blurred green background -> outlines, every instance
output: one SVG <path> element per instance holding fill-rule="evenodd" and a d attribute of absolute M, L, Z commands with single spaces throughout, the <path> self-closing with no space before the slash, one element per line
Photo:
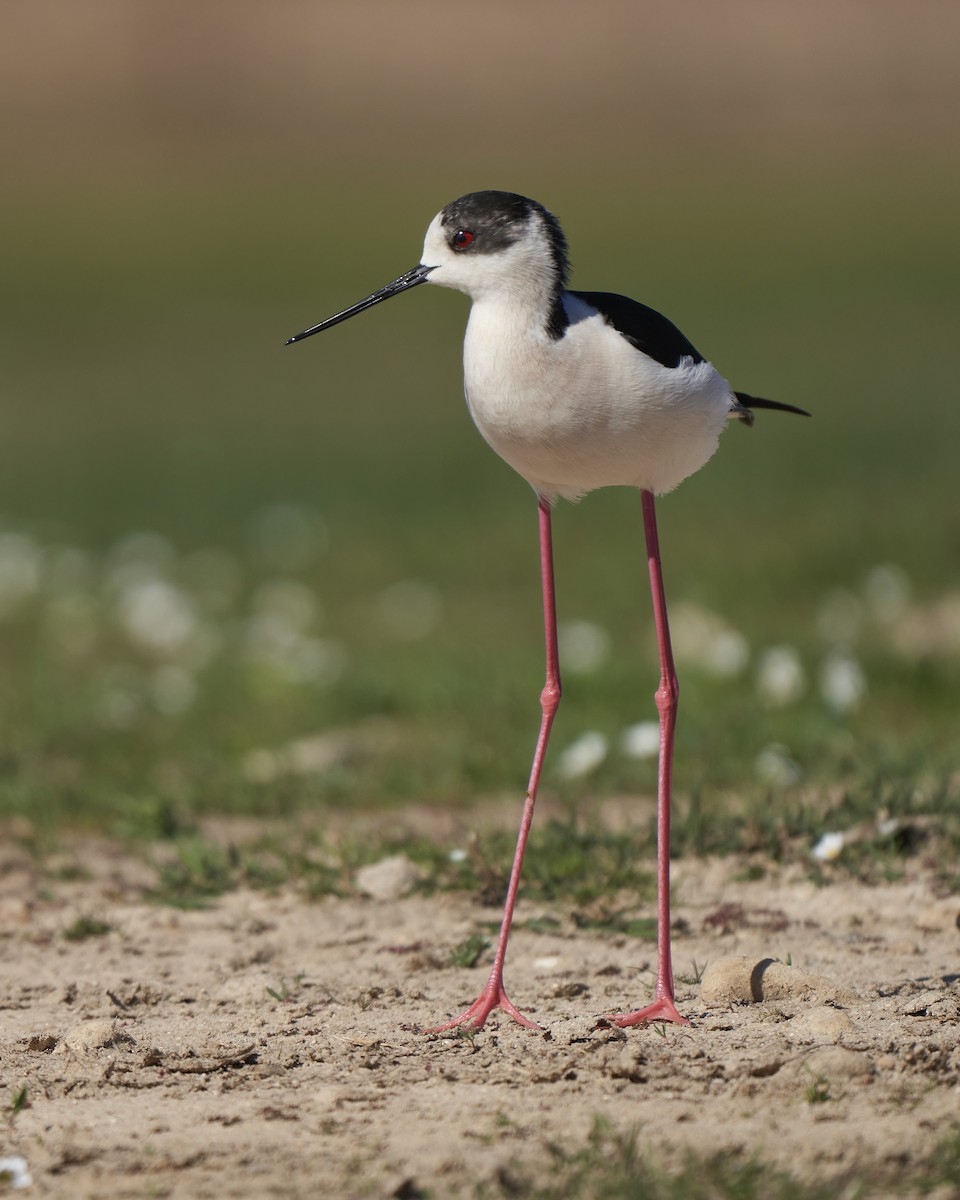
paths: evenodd
<path fill-rule="evenodd" d="M 558 213 L 571 242 L 575 286 L 621 291 L 665 311 L 738 388 L 812 409 L 813 421 L 761 413 L 755 429 L 730 428 L 710 465 L 660 504 L 661 535 L 682 687 L 676 782 L 681 798 L 720 809 L 790 795 L 823 810 L 855 791 L 869 807 L 935 805 L 955 793 L 960 607 L 955 348 L 960 307 L 957 9 L 941 3 L 574 3 L 170 2 L 7 3 L 0 18 L 0 108 L 4 113 L 0 309 L 0 813 L 121 831 L 208 812 L 276 813 L 417 800 L 455 805 L 523 791 L 538 717 L 542 648 L 534 498 L 476 435 L 462 401 L 459 354 L 467 300 L 428 288 L 305 344 L 284 349 L 285 338 L 415 265 L 429 218 L 452 197 L 487 186 L 529 193 Z M 555 521 L 566 690 L 545 787 L 568 799 L 651 791 L 656 778 L 648 741 L 657 673 L 637 494 L 609 491 L 561 508 Z"/>

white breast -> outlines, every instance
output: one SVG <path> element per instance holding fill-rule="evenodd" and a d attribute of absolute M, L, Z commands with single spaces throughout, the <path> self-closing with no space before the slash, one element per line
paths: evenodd
<path fill-rule="evenodd" d="M 665 368 L 634 348 L 594 310 L 571 297 L 566 298 L 573 321 L 561 339 L 552 340 L 531 321 L 529 311 L 511 311 L 499 302 L 473 302 L 464 345 L 465 390 L 469 409 L 482 435 L 499 455 L 544 496 L 574 498 L 604 486 L 627 485 L 666 493 L 703 465 L 715 451 L 730 410 L 732 389 L 711 365 L 686 359 L 677 368 Z"/>

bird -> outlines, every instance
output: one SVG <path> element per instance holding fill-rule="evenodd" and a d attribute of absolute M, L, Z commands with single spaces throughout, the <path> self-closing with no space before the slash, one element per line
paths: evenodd
<path fill-rule="evenodd" d="M 622 1028 L 652 1022 L 691 1024 L 677 1009 L 671 955 L 670 908 L 670 823 L 674 740 L 679 688 L 671 647 L 654 498 L 671 491 L 710 459 L 729 420 L 752 426 L 757 408 L 811 415 L 801 408 L 736 391 L 665 315 L 637 301 L 607 292 L 568 290 L 570 264 L 566 237 L 557 218 L 539 202 L 513 192 L 485 190 L 468 193 L 441 208 L 427 228 L 420 263 L 369 296 L 293 336 L 286 344 L 297 343 L 415 287 L 430 283 L 464 292 L 471 301 L 463 352 L 464 390 L 469 413 L 484 439 L 533 489 L 537 502 L 546 666 L 540 701 L 540 723 L 492 968 L 482 992 L 462 1013 L 428 1031 L 479 1030 L 497 1009 L 527 1029 L 542 1028 L 510 1001 L 504 982 L 505 961 L 523 863 L 551 730 L 561 697 L 551 515 L 558 499 L 575 500 L 602 487 L 623 486 L 639 489 L 660 665 L 660 680 L 655 696 L 660 728 L 657 799 L 657 968 L 652 1001 L 638 1009 L 606 1014 L 600 1020 Z"/>

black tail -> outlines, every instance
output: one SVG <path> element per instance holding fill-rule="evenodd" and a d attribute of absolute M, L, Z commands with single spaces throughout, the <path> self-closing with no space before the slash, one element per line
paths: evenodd
<path fill-rule="evenodd" d="M 811 416 L 809 412 L 799 407 L 750 395 L 742 392 L 736 392 L 735 397 L 741 407 L 747 410 L 751 410 L 756 408 L 774 410 L 793 413 L 798 415 Z M 740 417 L 748 424 L 752 424 L 752 412 L 749 416 L 745 413 Z"/>

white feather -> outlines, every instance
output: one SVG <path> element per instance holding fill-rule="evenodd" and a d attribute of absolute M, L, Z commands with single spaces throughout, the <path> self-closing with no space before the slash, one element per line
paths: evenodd
<path fill-rule="evenodd" d="M 465 292 L 473 300 L 464 343 L 464 375 L 467 404 L 478 429 L 493 449 L 544 497 L 574 499 L 600 487 L 622 484 L 667 493 L 705 464 L 715 451 L 733 403 L 732 388 L 709 363 L 683 359 L 678 367 L 665 367 L 635 348 L 592 307 L 567 292 L 562 299 L 570 323 L 562 337 L 553 339 L 546 330 L 547 307 L 555 290 L 554 267 L 546 239 L 533 216 L 528 235 L 494 254 L 456 255 L 448 246 L 437 216 L 427 231 L 422 262 L 434 267 L 428 281 Z"/>

